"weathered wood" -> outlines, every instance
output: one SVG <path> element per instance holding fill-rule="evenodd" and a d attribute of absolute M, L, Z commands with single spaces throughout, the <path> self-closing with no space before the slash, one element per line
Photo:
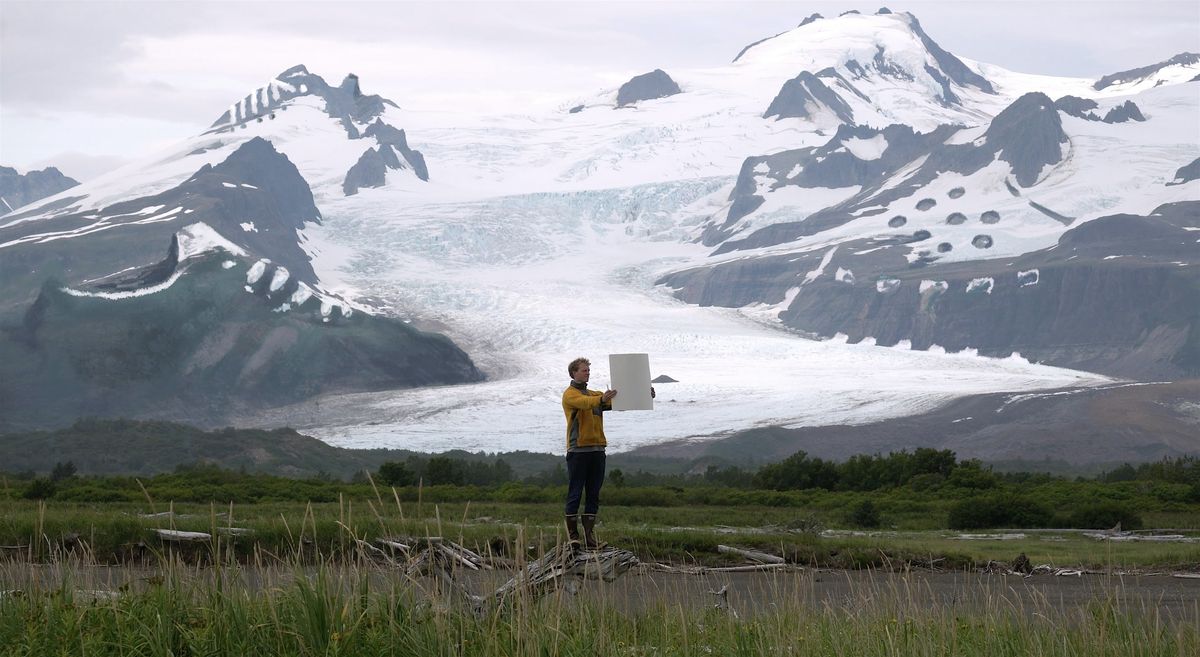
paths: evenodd
<path fill-rule="evenodd" d="M 789 566 L 785 563 L 771 563 L 769 564 L 758 564 L 741 566 L 704 568 L 700 572 L 749 572 L 785 569 Z"/>
<path fill-rule="evenodd" d="M 717 549 L 719 553 L 734 554 L 740 556 L 752 561 L 765 564 L 782 564 L 786 563 L 784 558 L 753 550 L 749 550 L 723 545 L 718 545 Z"/>
<path fill-rule="evenodd" d="M 212 536 L 204 532 L 197 532 L 166 529 L 153 529 L 161 540 L 172 542 L 199 542 L 211 540 Z"/>
<path fill-rule="evenodd" d="M 407 554 L 410 550 L 410 545 L 394 539 L 381 538 L 377 538 L 376 543 L 384 547 Z"/>
<path fill-rule="evenodd" d="M 235 537 L 240 536 L 251 536 L 254 534 L 254 530 L 249 528 L 231 527 L 217 527 L 217 533 L 222 535 Z"/>

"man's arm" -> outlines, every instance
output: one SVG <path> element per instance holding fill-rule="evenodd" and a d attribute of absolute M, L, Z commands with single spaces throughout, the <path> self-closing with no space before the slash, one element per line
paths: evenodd
<path fill-rule="evenodd" d="M 589 395 L 582 392 L 575 388 L 571 387 L 564 392 L 563 400 L 563 404 L 569 408 L 584 410 L 599 408 L 608 404 L 617 391 L 608 391 L 601 395 Z"/>

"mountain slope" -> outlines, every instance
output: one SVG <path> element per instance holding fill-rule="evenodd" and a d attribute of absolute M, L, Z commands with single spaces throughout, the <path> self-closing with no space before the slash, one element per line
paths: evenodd
<path fill-rule="evenodd" d="M 1193 366 L 1192 330 L 1184 311 L 1194 300 L 1195 258 L 1186 217 L 1200 187 L 1190 176 L 1200 106 L 1191 83 L 1095 90 L 1093 79 L 1065 79 L 1015 73 L 945 52 L 909 14 L 818 18 L 747 48 L 732 64 L 697 70 L 670 69 L 680 94 L 652 94 L 618 109 L 619 87 L 567 100 L 551 112 L 491 117 L 472 107 L 420 113 L 363 93 L 356 78 L 328 86 L 304 69 L 292 68 L 230 109 L 207 131 L 119 173 L 42 202 L 17 219 L 0 219 L 0 245 L 26 221 L 76 231 L 115 203 L 173 193 L 206 164 L 215 167 L 256 137 L 269 142 L 307 184 L 318 215 L 275 231 L 293 239 L 274 256 L 246 240 L 260 223 L 244 216 L 223 239 L 246 252 L 246 272 L 274 280 L 279 264 L 326 301 L 446 333 L 489 378 L 484 383 L 331 395 L 275 408 L 246 408 L 234 420 L 263 426 L 294 425 L 342 445 L 401 445 L 422 448 L 561 450 L 561 419 L 554 413 L 565 361 L 588 354 L 598 384 L 607 377 L 603 353 L 649 352 L 657 372 L 675 379 L 656 413 L 612 417 L 613 451 L 664 440 L 709 438 L 758 426 L 858 424 L 922 413 L 965 394 L 1103 384 L 1107 376 L 1033 364 L 1009 352 L 1128 376 L 1182 375 Z M 58 261 L 64 287 L 129 268 L 150 285 L 149 257 L 81 274 L 95 255 Z M 122 230 L 154 230 L 151 222 L 40 243 L 82 254 Z M 1122 234 L 1128 225 L 1162 236 L 1128 251 L 1093 225 Z M 165 220 L 173 205 L 133 219 L 164 220 L 156 254 L 179 228 Z M 26 278 L 16 323 L 42 287 Z M 791 80 L 802 80 L 804 92 L 769 110 Z M 1106 310 L 1135 316 L 1126 326 L 1099 318 Z M 13 265 L 14 282 L 36 268 Z M 812 340 L 843 333 L 857 342 Z M 1080 334 L 1100 346 L 1079 349 Z M 238 195 L 254 192 L 229 180 Z"/>
<path fill-rule="evenodd" d="M 13 168 L 0 166 L 0 217 L 23 206 L 56 194 L 79 184 L 77 181 L 62 174 L 58 169 L 51 167 L 38 171 L 30 171 L 25 174 L 20 174 Z"/>

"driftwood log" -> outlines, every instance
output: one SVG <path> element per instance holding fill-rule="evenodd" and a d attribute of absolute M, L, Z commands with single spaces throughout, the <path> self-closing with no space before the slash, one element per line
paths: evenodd
<path fill-rule="evenodd" d="M 585 550 L 568 544 L 560 545 L 526 566 L 491 593 L 484 595 L 475 594 L 458 578 L 462 572 L 491 569 L 491 565 L 480 555 L 462 546 L 437 536 L 411 540 L 377 539 L 376 543 L 412 547 L 402 552 L 410 557 L 403 565 L 408 576 L 430 576 L 449 592 L 465 600 L 475 613 L 482 613 L 489 607 L 499 607 L 524 595 L 534 599 L 564 587 L 573 587 L 581 578 L 611 582 L 640 563 L 636 555 L 626 550 L 610 547 L 598 550 Z M 384 551 L 365 542 L 359 542 L 361 548 L 377 560 Z M 398 566 L 402 565 L 389 557 L 388 561 Z"/>
<path fill-rule="evenodd" d="M 761 564 L 785 564 L 785 559 L 781 557 L 757 551 L 744 549 L 723 545 L 717 545 L 718 552 L 726 554 L 732 554 L 744 557 L 747 560 Z"/>

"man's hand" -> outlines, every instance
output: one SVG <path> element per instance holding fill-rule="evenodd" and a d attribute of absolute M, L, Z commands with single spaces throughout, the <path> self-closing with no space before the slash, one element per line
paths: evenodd
<path fill-rule="evenodd" d="M 617 390 L 608 390 L 603 393 L 602 398 L 602 402 L 610 402 L 617 394 Z"/>
<path fill-rule="evenodd" d="M 655 390 L 652 385 L 650 391 L 652 400 L 653 399 L 657 396 L 656 395 Z"/>

